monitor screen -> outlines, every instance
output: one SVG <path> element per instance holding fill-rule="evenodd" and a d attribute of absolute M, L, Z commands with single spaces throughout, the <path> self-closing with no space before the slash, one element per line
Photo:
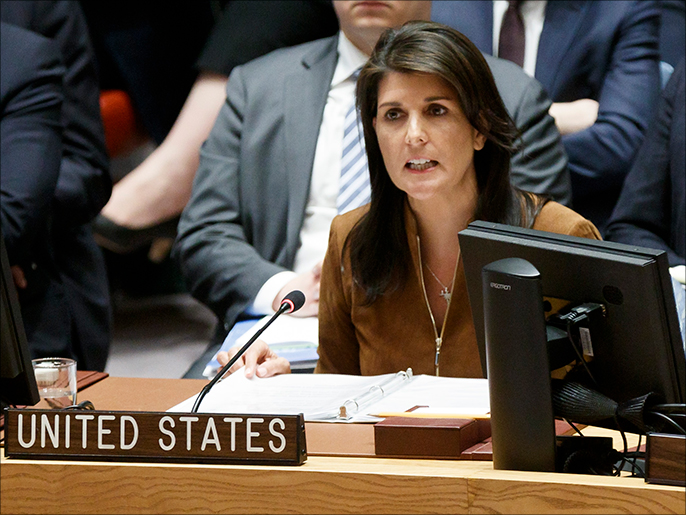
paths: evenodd
<path fill-rule="evenodd" d="M 686 399 L 686 361 L 666 254 L 664 251 L 520 228 L 477 220 L 459 234 L 468 291 L 484 373 L 486 369 L 482 272 L 484 266 L 504 258 L 521 258 L 532 264 L 540 273 L 547 321 L 554 320 L 571 307 L 587 304 L 600 304 L 603 313 L 587 333 L 593 358 L 586 359 L 588 370 L 594 377 L 593 389 L 619 403 L 651 393 L 659 394 L 666 403 L 684 403 Z"/>
<path fill-rule="evenodd" d="M 0 236 L 0 262 L 1 266 L 0 283 L 0 331 L 1 335 L 0 346 L 0 398 L 2 402 L 2 407 L 20 405 L 34 405 L 39 402 L 40 398 L 31 362 L 30 354 L 22 320 L 20 308 L 5 246 L 4 239 Z"/>

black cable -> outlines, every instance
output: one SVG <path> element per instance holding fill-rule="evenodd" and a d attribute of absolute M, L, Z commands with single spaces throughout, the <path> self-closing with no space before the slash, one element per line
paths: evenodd
<path fill-rule="evenodd" d="M 628 453 L 627 451 L 626 456 L 633 456 L 633 460 L 631 460 L 631 472 L 632 476 L 636 476 L 636 472 L 635 472 L 637 468 L 641 470 L 639 466 L 637 464 L 638 452 L 632 453 Z M 639 435 L 637 446 L 637 450 L 640 449 L 641 443 L 642 435 L 640 432 Z"/>
<path fill-rule="evenodd" d="M 632 477 L 636 477 L 645 478 L 645 472 L 637 462 L 638 457 L 645 458 L 645 452 L 638 451 L 626 454 L 628 455 L 626 456 L 633 457 L 632 463 L 632 467 L 631 471 L 632 473 Z M 641 440 L 642 434 L 639 434 L 639 439 L 637 449 L 639 449 L 641 444 Z M 638 473 L 635 473 L 637 469 Z"/>
<path fill-rule="evenodd" d="M 654 410 L 677 411 L 681 411 L 686 414 L 686 404 L 677 404 L 671 403 L 673 404 L 657 404 L 650 407 Z"/>
<path fill-rule="evenodd" d="M 640 465 L 636 464 L 636 468 L 639 472 L 639 474 L 634 474 L 634 477 L 645 478 L 645 472 L 641 467 Z"/>
<path fill-rule="evenodd" d="M 678 432 L 678 433 L 686 435 L 686 430 L 685 430 L 669 416 L 666 415 L 660 412 L 650 411 L 649 410 L 648 414 L 654 415 L 659 417 L 666 421 L 679 431 Z"/>
<path fill-rule="evenodd" d="M 620 464 L 617 468 L 616 476 L 619 476 L 625 465 L 627 460 L 626 457 L 628 453 L 628 443 L 626 437 L 626 435 L 619 422 L 617 415 L 615 414 L 613 418 L 622 438 L 623 444 L 623 453 L 621 453 L 622 457 Z"/>
<path fill-rule="evenodd" d="M 639 438 L 636 451 L 628 452 L 628 442 L 624 431 L 621 426 L 617 417 L 615 415 L 615 423 L 617 424 L 618 430 L 622 438 L 624 451 L 622 452 L 612 451 L 616 455 L 621 456 L 621 460 L 619 465 L 612 464 L 612 468 L 616 470 L 612 473 L 605 473 L 597 471 L 594 467 L 589 466 L 588 473 L 596 475 L 603 475 L 620 476 L 621 472 L 629 460 L 627 459 L 632 457 L 631 464 L 631 471 L 632 477 L 636 477 L 645 478 L 645 473 L 641 466 L 637 463 L 637 458 L 645 458 L 645 452 L 640 450 L 642 434 L 639 433 Z M 567 470 L 572 460 L 578 458 L 579 451 L 568 456 L 563 465 L 563 471 Z M 586 436 L 576 427 L 574 423 L 565 418 L 561 418 L 567 423 L 578 433 L 581 438 Z"/>
<path fill-rule="evenodd" d="M 630 462 L 631 466 L 630 472 L 632 477 L 636 477 L 645 478 L 645 473 L 641 466 L 637 463 L 637 459 L 641 458 L 645 458 L 645 452 L 640 450 L 642 435 L 640 432 L 636 451 L 628 452 L 628 442 L 625 431 L 622 428 L 616 415 L 614 419 L 623 442 L 623 452 L 614 452 L 622 458 L 618 465 L 613 464 L 612 466 L 615 470 L 614 473 L 606 474 L 596 471 L 593 467 L 589 467 L 589 473 L 597 475 L 607 475 L 620 476 L 626 464 Z M 571 426 L 581 437 L 586 437 L 572 422 L 565 418 L 562 419 Z M 569 466 L 569 459 L 573 456 L 569 456 L 564 466 Z"/>
<path fill-rule="evenodd" d="M 581 437 L 585 437 L 585 435 L 578 429 L 574 423 L 569 420 L 565 418 L 562 419 L 573 428 L 575 432 L 579 434 Z"/>
<path fill-rule="evenodd" d="M 69 410 L 95 410 L 94 404 L 90 401 L 89 400 L 85 400 L 81 402 L 80 403 L 71 405 L 64 408 L 62 409 Z"/>
<path fill-rule="evenodd" d="M 634 477 L 645 478 L 645 473 L 641 466 L 635 460 L 639 457 L 635 457 L 632 461 L 631 473 L 630 477 Z"/>
<path fill-rule="evenodd" d="M 639 432 L 639 440 L 636 452 L 628 453 L 628 443 L 625 432 L 622 428 L 616 415 L 615 414 L 614 419 L 623 442 L 623 452 L 619 453 L 622 457 L 621 461 L 614 475 L 620 476 L 627 462 L 627 458 L 631 456 L 635 456 L 632 465 L 631 472 L 633 476 L 645 478 L 645 473 L 641 467 L 636 462 L 636 457 L 640 454 L 645 454 L 638 451 L 640 447 L 641 434 Z M 640 474 L 636 475 L 635 470 L 639 470 Z"/>

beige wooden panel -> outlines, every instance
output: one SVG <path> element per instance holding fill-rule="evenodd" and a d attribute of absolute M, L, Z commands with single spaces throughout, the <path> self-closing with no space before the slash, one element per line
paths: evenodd
<path fill-rule="evenodd" d="M 5 460 L 2 467 L 2 513 L 468 513 L 467 479 L 459 477 L 441 477 L 420 473 L 406 474 L 401 471 L 388 473 L 388 464 L 380 469 L 361 472 L 309 469 L 305 467 L 291 468 L 173 466 L 125 466 L 105 464 L 71 464 L 15 462 L 9 464 Z M 334 464 L 327 469 L 341 468 Z"/>
<path fill-rule="evenodd" d="M 686 500 L 683 488 L 649 485 L 638 479 L 559 474 L 494 471 L 490 462 L 310 457 L 302 467 L 278 467 L 75 462 L 57 462 L 2 459 L 1 473 L 1 513 L 683 513 Z"/>
<path fill-rule="evenodd" d="M 470 513 L 567 514 L 592 513 L 609 514 L 685 513 L 686 503 L 683 489 L 655 489 L 636 478 L 616 478 L 614 486 L 602 480 L 599 485 L 573 483 L 492 479 L 469 479 L 469 488 L 471 503 Z"/>

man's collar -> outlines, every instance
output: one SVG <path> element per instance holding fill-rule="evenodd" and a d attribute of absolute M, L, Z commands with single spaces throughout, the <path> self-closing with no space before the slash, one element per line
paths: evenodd
<path fill-rule="evenodd" d="M 353 73 L 366 63 L 368 56 L 356 47 L 345 35 L 341 30 L 338 41 L 338 62 L 332 80 L 332 86 L 337 85 L 351 77 Z"/>

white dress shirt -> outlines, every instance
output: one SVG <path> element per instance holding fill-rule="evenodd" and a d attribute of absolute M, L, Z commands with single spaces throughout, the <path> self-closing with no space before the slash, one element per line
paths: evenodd
<path fill-rule="evenodd" d="M 344 34 L 340 31 L 338 45 L 338 59 L 329 90 L 315 151 L 309 197 L 306 208 L 304 221 L 300 233 L 301 245 L 296 253 L 293 271 L 282 272 L 272 277 L 263 285 L 248 312 L 254 315 L 273 313 L 272 302 L 284 285 L 297 275 L 307 272 L 323 259 L 327 248 L 330 225 L 337 212 L 337 200 L 341 167 L 342 145 L 345 117 L 354 99 L 355 91 L 355 82 L 351 75 L 367 62 L 368 56 L 354 46 Z"/>
<path fill-rule="evenodd" d="M 524 25 L 525 33 L 525 48 L 523 68 L 526 73 L 532 77 L 535 76 L 536 63 L 538 47 L 545 17 L 546 0 L 526 0 L 521 4 L 520 9 Z M 493 55 L 498 57 L 499 39 L 500 31 L 504 15 L 507 10 L 509 2 L 506 0 L 493 0 Z"/>

